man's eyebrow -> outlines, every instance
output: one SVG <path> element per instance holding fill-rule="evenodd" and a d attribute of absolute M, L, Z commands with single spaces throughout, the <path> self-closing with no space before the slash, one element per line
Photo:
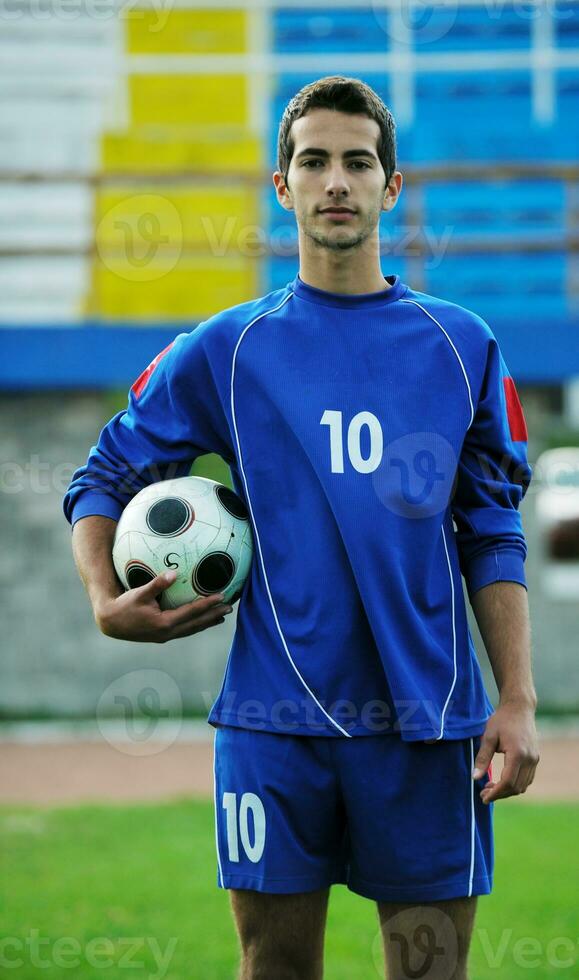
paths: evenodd
<path fill-rule="evenodd" d="M 363 156 L 374 159 L 377 159 L 377 155 L 372 151 L 366 148 L 356 149 L 348 150 L 343 153 L 344 158 L 360 157 Z M 318 156 L 328 158 L 330 155 L 328 151 L 321 148 L 309 147 L 299 152 L 296 156 L 297 159 L 305 156 Z"/>

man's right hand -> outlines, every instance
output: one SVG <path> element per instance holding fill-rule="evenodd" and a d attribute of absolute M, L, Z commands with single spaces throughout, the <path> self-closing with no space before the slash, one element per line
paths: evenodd
<path fill-rule="evenodd" d="M 232 611 L 232 607 L 223 601 L 223 595 L 213 595 L 201 598 L 172 610 L 162 610 L 156 599 L 175 581 L 174 571 L 160 575 L 145 585 L 127 591 L 115 597 L 107 599 L 94 608 L 95 619 L 100 630 L 107 636 L 117 639 L 140 642 L 164 643 L 170 640 L 192 635 L 224 622 L 225 615 Z"/>

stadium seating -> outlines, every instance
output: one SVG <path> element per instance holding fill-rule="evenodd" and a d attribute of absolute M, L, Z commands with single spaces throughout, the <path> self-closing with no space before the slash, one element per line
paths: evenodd
<path fill-rule="evenodd" d="M 66 0 L 55 0 L 55 15 L 42 20 L 21 0 L 18 17 L 4 21 L 0 45 L 0 324 L 23 327 L 117 323 L 194 323 L 218 309 L 284 284 L 297 272 L 295 220 L 278 206 L 271 187 L 280 114 L 290 97 L 305 83 L 326 73 L 342 73 L 367 79 L 392 108 L 398 123 L 398 163 L 406 182 L 397 208 L 381 224 L 384 272 L 398 272 L 419 288 L 438 293 L 514 330 L 527 319 L 551 313 L 576 330 L 579 295 L 577 261 L 568 244 L 578 236 L 579 1 L 567 0 L 533 6 L 510 3 L 413 4 L 322 2 L 204 4 L 185 0 L 170 8 L 132 5 L 119 14 L 111 0 L 101 0 L 102 16 L 65 17 Z M 254 229 L 260 246 L 248 246 Z"/>

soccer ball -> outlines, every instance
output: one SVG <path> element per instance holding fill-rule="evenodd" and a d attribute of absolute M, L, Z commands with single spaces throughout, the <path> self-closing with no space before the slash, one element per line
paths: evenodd
<path fill-rule="evenodd" d="M 160 604 L 163 609 L 173 608 L 214 593 L 223 593 L 227 602 L 234 602 L 239 598 L 250 567 L 253 551 L 252 535 L 246 506 L 239 496 L 225 486 L 209 479 L 191 476 L 153 483 L 137 493 L 124 510 L 117 525 L 113 547 L 113 561 L 118 576 L 126 589 L 142 586 L 168 569 L 177 571 L 177 580 L 160 595 Z"/>

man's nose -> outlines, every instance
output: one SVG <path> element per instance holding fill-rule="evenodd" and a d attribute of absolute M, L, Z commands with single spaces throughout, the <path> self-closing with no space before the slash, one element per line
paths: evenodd
<path fill-rule="evenodd" d="M 349 184 L 346 173 L 341 165 L 330 169 L 327 175 L 326 188 L 326 192 L 338 196 L 343 196 L 349 193 Z"/>

